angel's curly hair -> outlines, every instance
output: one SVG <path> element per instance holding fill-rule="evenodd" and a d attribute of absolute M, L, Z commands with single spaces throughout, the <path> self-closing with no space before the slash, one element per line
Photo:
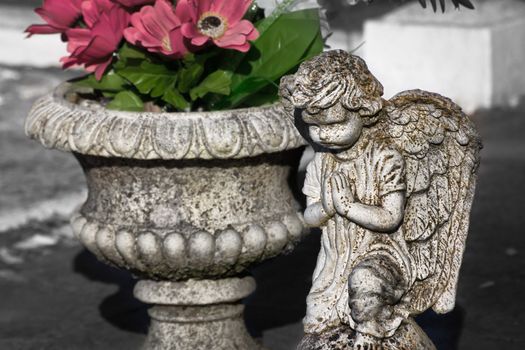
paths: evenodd
<path fill-rule="evenodd" d="M 295 75 L 283 78 L 280 94 L 287 102 L 292 104 L 294 108 L 305 109 L 311 114 L 315 114 L 321 110 L 329 108 L 339 102 L 348 110 L 356 111 L 363 117 L 364 125 L 372 125 L 377 121 L 379 112 L 383 107 L 383 86 L 370 72 L 364 60 L 343 50 L 332 50 L 324 53 L 308 61 L 302 63 L 298 71 Z"/>

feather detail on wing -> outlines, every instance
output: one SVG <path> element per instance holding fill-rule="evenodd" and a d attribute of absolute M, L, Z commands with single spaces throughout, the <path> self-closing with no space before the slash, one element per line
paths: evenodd
<path fill-rule="evenodd" d="M 419 313 L 431 307 L 436 311 L 442 313 L 450 311 L 454 308 L 457 281 L 469 225 L 469 217 L 475 188 L 481 143 L 472 123 L 459 107 L 450 100 L 439 95 L 418 90 L 402 92 L 392 98 L 385 106 L 386 115 L 376 126 L 381 135 L 386 135 L 389 140 L 404 156 L 406 163 L 407 203 L 403 225 L 403 232 L 415 264 L 416 279 L 407 296 L 411 313 Z"/>

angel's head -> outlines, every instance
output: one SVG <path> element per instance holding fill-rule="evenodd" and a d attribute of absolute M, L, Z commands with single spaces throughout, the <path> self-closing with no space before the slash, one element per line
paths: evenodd
<path fill-rule="evenodd" d="M 296 110 L 300 113 L 302 121 L 306 124 L 312 141 L 324 147 L 337 150 L 349 148 L 359 139 L 363 127 L 369 126 L 375 123 L 383 106 L 383 87 L 379 82 L 370 72 L 362 59 L 341 50 L 337 50 L 324 53 L 302 64 L 296 74 L 284 77 L 281 82 L 280 93 L 286 108 L 291 112 Z"/>

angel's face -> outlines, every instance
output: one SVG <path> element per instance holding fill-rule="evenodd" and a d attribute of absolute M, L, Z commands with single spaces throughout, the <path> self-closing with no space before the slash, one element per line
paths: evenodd
<path fill-rule="evenodd" d="M 356 112 L 352 112 L 345 109 L 340 103 L 326 110 L 316 113 L 319 114 L 321 113 L 326 114 L 321 117 L 318 115 L 309 117 L 307 111 L 302 112 L 307 114 L 303 118 L 308 127 L 310 137 L 314 143 L 328 149 L 337 151 L 349 149 L 357 142 L 362 132 L 363 126 L 361 116 Z M 317 122 L 312 122 L 314 120 Z"/>

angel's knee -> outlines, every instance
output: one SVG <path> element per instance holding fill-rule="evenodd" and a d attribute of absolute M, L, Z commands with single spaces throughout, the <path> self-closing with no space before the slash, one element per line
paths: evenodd
<path fill-rule="evenodd" d="M 390 308 L 398 302 L 405 291 L 399 288 L 399 275 L 394 267 L 386 267 L 382 262 L 369 259 L 356 266 L 353 270 L 349 277 L 348 283 L 349 289 L 349 304 L 351 311 L 351 315 L 353 320 L 360 323 L 375 319 L 384 313 L 385 309 Z"/>
<path fill-rule="evenodd" d="M 357 322 L 363 322 L 374 317 L 384 305 L 384 303 L 381 299 L 381 286 L 382 282 L 378 279 L 377 275 L 372 269 L 358 266 L 354 269 L 349 277 L 349 303 L 352 318 Z"/>

